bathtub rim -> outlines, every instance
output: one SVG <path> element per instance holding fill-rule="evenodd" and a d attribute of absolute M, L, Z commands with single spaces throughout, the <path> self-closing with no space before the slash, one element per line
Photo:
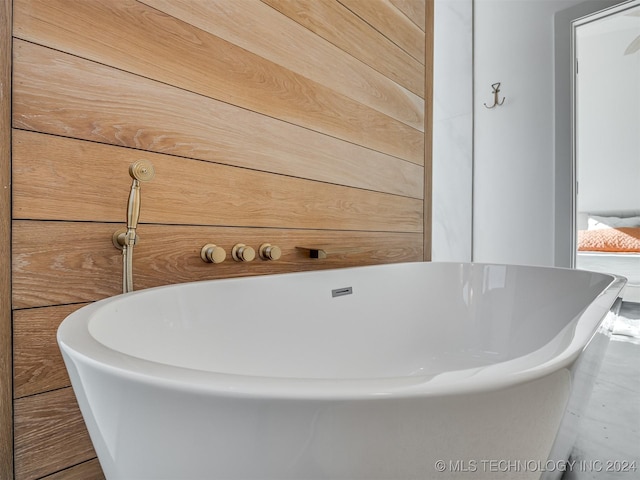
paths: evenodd
<path fill-rule="evenodd" d="M 620 295 L 626 281 L 624 277 L 596 272 L 586 272 L 610 278 L 610 282 L 582 312 L 573 319 L 555 336 L 554 340 L 573 330 L 571 341 L 559 354 L 544 362 L 531 365 L 526 362 L 540 350 L 505 361 L 485 366 L 449 371 L 437 375 L 366 378 L 308 378 L 252 376 L 192 369 L 144 359 L 109 348 L 89 334 L 88 324 L 93 314 L 105 305 L 132 295 L 176 287 L 188 284 L 227 281 L 240 281 L 245 277 L 191 282 L 161 286 L 106 298 L 83 307 L 66 317 L 60 325 L 56 335 L 68 372 L 76 371 L 81 378 L 87 365 L 101 372 L 150 385 L 204 394 L 213 394 L 241 398 L 331 399 L 350 400 L 355 399 L 428 397 L 487 392 L 511 387 L 546 376 L 558 370 L 570 367 L 596 334 L 607 313 Z M 567 268 L 473 262 L 431 262 L 460 266 L 497 266 L 576 271 Z M 585 315 L 595 315 L 599 318 L 592 329 L 578 328 L 579 320 Z M 327 269 L 322 271 L 377 268 L 394 264 Z M 75 347 L 90 345 L 92 357 Z M 309 272 L 280 273 L 276 276 L 289 276 L 313 273 Z M 405 265 L 424 262 L 405 262 L 399 265 Z"/>

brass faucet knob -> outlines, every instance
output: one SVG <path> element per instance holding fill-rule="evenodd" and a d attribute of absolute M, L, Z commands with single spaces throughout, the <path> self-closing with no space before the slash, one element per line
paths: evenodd
<path fill-rule="evenodd" d="M 282 252 L 280 247 L 267 243 L 263 243 L 259 248 L 259 255 L 262 260 L 277 260 L 281 258 Z"/>
<path fill-rule="evenodd" d="M 255 256 L 255 250 L 251 247 L 241 243 L 238 243 L 233 247 L 232 252 L 232 257 L 235 261 L 242 262 L 249 262 L 254 260 Z"/>
<path fill-rule="evenodd" d="M 201 258 L 204 262 L 218 264 L 216 263 L 221 263 L 225 260 L 226 256 L 226 252 L 223 248 L 211 243 L 203 246 L 201 250 Z"/>

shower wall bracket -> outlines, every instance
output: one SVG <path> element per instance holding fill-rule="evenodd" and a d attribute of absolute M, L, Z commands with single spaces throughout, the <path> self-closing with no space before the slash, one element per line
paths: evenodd
<path fill-rule="evenodd" d="M 122 250 L 126 244 L 126 240 L 127 228 L 120 228 L 113 233 L 112 240 L 113 245 L 120 250 Z M 136 245 L 139 240 L 139 235 L 136 235 L 134 241 Z"/>

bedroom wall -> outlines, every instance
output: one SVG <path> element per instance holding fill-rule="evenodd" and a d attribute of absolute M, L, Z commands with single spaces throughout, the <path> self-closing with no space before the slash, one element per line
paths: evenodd
<path fill-rule="evenodd" d="M 13 5 L 12 256 L 12 319 L 2 318 L 3 327 L 13 324 L 13 394 L 15 479 L 102 478 L 55 342 L 56 327 L 66 315 L 88 303 L 121 292 L 121 255 L 111 242 L 112 233 L 124 223 L 129 186 L 128 164 L 138 159 L 149 159 L 156 168 L 156 179 L 142 185 L 141 240 L 134 253 L 134 282 L 137 289 L 184 281 L 429 259 L 430 248 L 430 150 L 431 66 L 431 2 L 412 1 L 220 0 L 211 3 L 182 0 L 105 1 L 101 0 L 3 0 L 3 6 Z M 231 247 L 239 241 L 257 248 L 264 241 L 282 247 L 282 260 L 240 264 L 230 259 Z M 201 247 L 210 241 L 226 248 L 227 260 L 219 265 L 205 264 L 199 257 Z M 330 253 L 326 260 L 311 259 L 295 247 L 321 245 Z M 12 459 L 3 455 L 3 472 Z"/>
<path fill-rule="evenodd" d="M 555 114 L 554 118 L 555 164 L 555 209 L 554 235 L 555 239 L 554 265 L 562 267 L 572 267 L 575 254 L 574 233 L 574 225 L 573 221 L 575 208 L 572 184 L 574 180 L 572 151 L 573 145 L 571 124 L 572 110 L 572 98 L 571 81 L 573 75 L 572 62 L 572 55 L 570 47 L 572 33 L 571 22 L 575 20 L 610 7 L 616 4 L 619 0 L 588 0 L 558 11 L 554 14 L 555 62 L 554 68 L 555 84 Z"/>
<path fill-rule="evenodd" d="M 579 27 L 578 52 L 580 70 L 578 76 L 579 107 L 578 114 L 578 180 L 579 184 L 578 211 L 589 212 L 640 210 L 640 144 L 638 132 L 640 119 L 640 53 L 624 55 L 625 48 L 640 34 L 640 18 L 622 15 L 615 18 Z"/>

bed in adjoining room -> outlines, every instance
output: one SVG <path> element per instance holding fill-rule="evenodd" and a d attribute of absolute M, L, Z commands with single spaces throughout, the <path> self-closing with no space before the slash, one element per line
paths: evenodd
<path fill-rule="evenodd" d="M 585 270 L 622 275 L 628 279 L 623 298 L 624 301 L 640 302 L 640 210 L 633 211 L 593 212 L 582 212 L 578 214 L 578 224 L 576 268 Z"/>

